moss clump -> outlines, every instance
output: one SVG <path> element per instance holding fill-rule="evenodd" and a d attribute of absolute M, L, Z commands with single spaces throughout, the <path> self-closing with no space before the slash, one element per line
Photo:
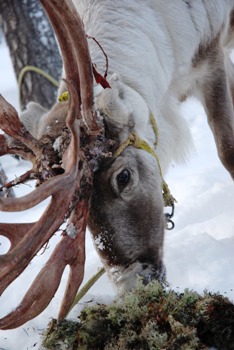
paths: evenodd
<path fill-rule="evenodd" d="M 57 323 L 56 319 L 52 319 L 52 320 L 49 324 L 47 329 L 44 335 L 43 346 L 48 349 L 65 350 L 75 350 L 78 348 L 77 335 L 77 330 L 79 326 L 78 322 L 64 320 L 64 321 Z"/>
<path fill-rule="evenodd" d="M 67 321 L 57 325 L 55 321 L 49 326 L 43 345 L 48 349 L 105 350 L 164 350 L 184 350 L 209 349 L 209 346 L 213 346 L 220 350 L 234 350 L 234 305 L 227 299 L 219 295 L 207 293 L 203 296 L 188 290 L 181 294 L 171 290 L 164 290 L 160 284 L 156 281 L 145 286 L 139 281 L 137 288 L 132 292 L 124 296 L 122 300 L 108 306 L 102 305 L 87 307 L 81 313 L 79 322 L 75 323 Z M 63 343 L 66 347 L 57 347 Z"/>
<path fill-rule="evenodd" d="M 200 339 L 212 347 L 213 343 L 218 349 L 225 350 L 234 350 L 234 305 L 230 303 L 227 299 L 219 295 L 206 294 L 204 298 L 198 306 L 200 314 L 203 315 L 199 318 L 199 322 L 197 324 L 197 332 Z"/>

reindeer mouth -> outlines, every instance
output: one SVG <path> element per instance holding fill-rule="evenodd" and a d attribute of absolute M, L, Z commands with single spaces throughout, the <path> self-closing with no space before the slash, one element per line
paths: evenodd
<path fill-rule="evenodd" d="M 136 285 L 138 278 L 142 279 L 143 284 L 147 284 L 154 280 L 158 280 L 160 284 L 165 284 L 166 269 L 163 263 L 160 267 L 152 264 L 137 261 L 126 267 L 121 266 L 117 266 L 110 268 L 107 272 L 110 278 L 116 286 L 119 297 L 120 296 L 134 289 Z"/>

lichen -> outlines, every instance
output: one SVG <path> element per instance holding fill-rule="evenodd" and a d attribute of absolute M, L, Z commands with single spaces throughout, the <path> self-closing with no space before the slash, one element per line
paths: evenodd
<path fill-rule="evenodd" d="M 234 350 L 234 305 L 226 298 L 217 294 L 206 293 L 202 296 L 192 291 L 186 290 L 181 294 L 172 290 L 164 289 L 159 283 L 155 281 L 145 286 L 139 281 L 136 289 L 111 305 L 99 305 L 84 308 L 79 317 L 79 322 L 74 323 L 69 320 L 57 325 L 55 321 L 47 331 L 44 342 L 45 349 L 61 349 L 61 342 L 68 344 L 62 349 L 73 350 L 128 350 L 132 349 L 137 350 L 194 350 L 208 349 L 212 346 L 222 350 Z"/>
<path fill-rule="evenodd" d="M 48 327 L 44 335 L 43 345 L 46 349 L 63 350 L 73 350 L 77 349 L 78 344 L 77 343 L 77 334 L 78 324 L 77 322 L 64 320 L 64 321 L 57 323 L 56 319 L 52 319 L 48 326 Z"/>

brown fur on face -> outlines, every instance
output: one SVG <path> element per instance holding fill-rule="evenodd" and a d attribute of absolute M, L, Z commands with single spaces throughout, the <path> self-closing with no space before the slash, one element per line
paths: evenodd
<path fill-rule="evenodd" d="M 89 221 L 89 225 L 95 242 L 100 255 L 113 280 L 111 268 L 121 271 L 122 277 L 127 270 L 129 272 L 138 265 L 138 273 L 146 279 L 154 278 L 158 278 L 163 269 L 162 258 L 162 251 L 164 231 L 164 220 L 161 181 L 157 171 L 156 161 L 151 160 L 151 165 L 144 151 L 139 150 L 129 147 L 107 168 L 102 168 L 95 174 L 93 191 Z M 128 170 L 130 174 L 129 182 L 124 187 L 118 184 L 118 175 L 124 170 Z M 124 289 L 126 290 L 132 287 L 127 281 Z"/>

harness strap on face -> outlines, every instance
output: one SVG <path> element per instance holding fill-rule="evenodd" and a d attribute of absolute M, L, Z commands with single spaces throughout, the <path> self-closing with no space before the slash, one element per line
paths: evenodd
<path fill-rule="evenodd" d="M 154 143 L 155 147 L 157 146 L 158 142 L 158 127 L 154 116 L 152 112 L 150 110 L 149 116 L 150 120 L 154 133 L 155 137 L 155 141 Z"/>
<path fill-rule="evenodd" d="M 149 153 L 156 159 L 162 181 L 162 190 L 163 194 L 164 204 L 165 207 L 169 206 L 173 206 L 176 201 L 176 200 L 171 194 L 168 186 L 166 182 L 163 177 L 162 171 L 159 158 L 154 150 L 146 141 L 142 139 L 134 132 L 132 132 L 129 136 L 127 140 L 123 142 L 115 152 L 114 154 L 114 158 L 117 158 L 128 146 L 132 146 L 138 149 L 141 149 L 148 152 Z M 155 118 L 154 117 L 152 113 L 150 111 L 150 119 L 155 135 L 155 146 L 157 145 L 158 139 L 158 129 Z"/>

